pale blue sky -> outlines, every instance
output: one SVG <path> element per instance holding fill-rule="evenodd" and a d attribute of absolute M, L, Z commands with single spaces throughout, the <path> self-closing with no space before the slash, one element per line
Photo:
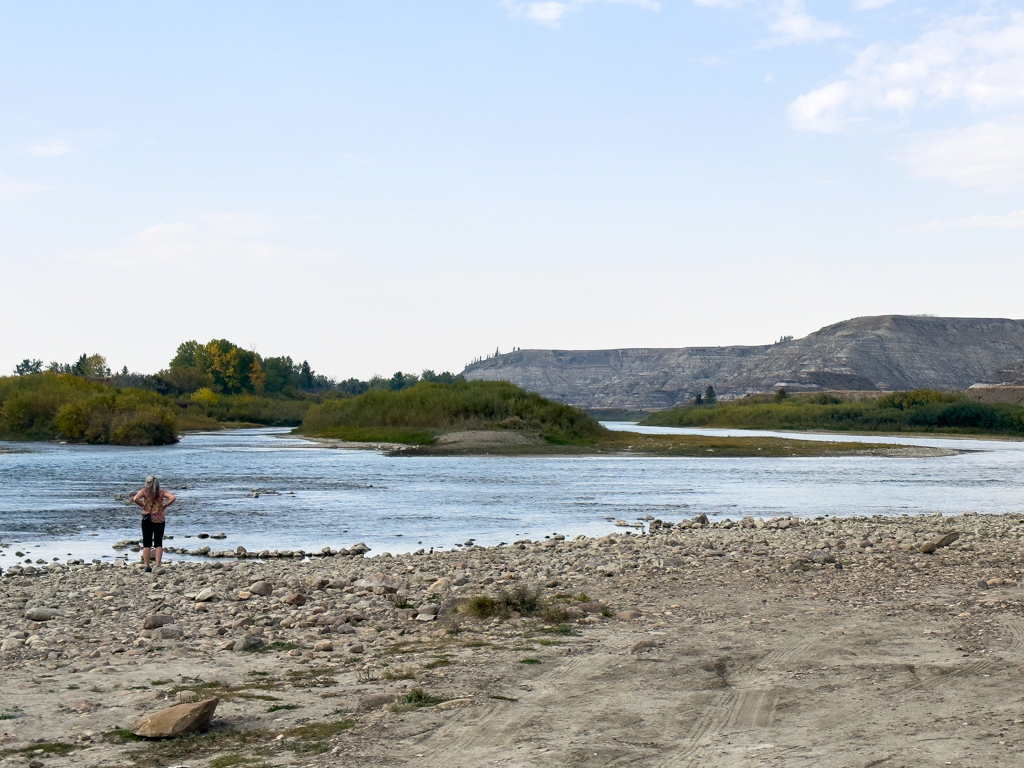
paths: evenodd
<path fill-rule="evenodd" d="M 590 0 L 558 2 L 39 2 L 0 5 L 0 371 L 25 357 L 67 361 L 84 352 L 103 352 L 113 366 L 151 372 L 165 365 L 182 339 L 224 337 L 268 355 L 290 354 L 335 377 L 460 368 L 473 357 L 512 346 L 550 348 L 654 347 L 769 342 L 854 316 L 889 313 L 1024 317 L 1024 12 L 1010 3 L 815 2 Z"/>

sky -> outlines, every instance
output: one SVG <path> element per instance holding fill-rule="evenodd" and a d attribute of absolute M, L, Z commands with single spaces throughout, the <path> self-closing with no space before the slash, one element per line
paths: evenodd
<path fill-rule="evenodd" d="M 149 373 L 165 368 L 181 341 L 225 338 L 265 356 L 288 355 L 336 378 L 461 369 L 474 358 L 514 348 L 596 349 L 768 343 L 856 316 L 894 313 L 1024 318 L 1024 9 L 1017 3 L 886 0 L 650 0 L 302 2 L 0 2 L 0 374 L 25 358 L 65 362 L 98 352 L 115 368 Z"/>

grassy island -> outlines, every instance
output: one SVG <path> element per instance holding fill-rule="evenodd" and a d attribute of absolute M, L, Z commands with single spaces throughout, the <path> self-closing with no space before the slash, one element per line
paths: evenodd
<path fill-rule="evenodd" d="M 902 448 L 884 445 L 803 441 L 778 438 L 711 438 L 704 436 L 652 435 L 607 430 L 584 411 L 551 401 L 506 382 L 474 381 L 449 384 L 423 383 L 398 392 L 374 391 L 342 400 L 330 400 L 310 408 L 298 433 L 309 437 L 345 443 L 390 444 L 396 455 L 583 455 L 603 454 L 714 457 L 763 457 L 886 454 L 899 454 Z"/>
<path fill-rule="evenodd" d="M 920 390 L 890 393 L 873 399 L 845 399 L 828 394 L 787 395 L 783 390 L 772 396 L 752 396 L 729 402 L 693 406 L 652 413 L 639 423 L 652 426 L 844 431 L 879 433 L 905 432 L 916 433 L 1024 435 L 1024 407 L 1015 404 L 977 402 L 961 392 L 947 393 L 934 390 Z"/>
<path fill-rule="evenodd" d="M 400 391 L 373 390 L 351 398 L 329 400 L 308 410 L 299 432 L 304 435 L 362 442 L 386 442 L 413 445 L 432 445 L 445 433 L 488 430 L 533 434 L 548 444 L 574 445 L 592 444 L 608 432 L 598 422 L 581 410 L 551 401 L 506 382 L 476 381 L 458 381 L 450 384 L 424 382 Z"/>

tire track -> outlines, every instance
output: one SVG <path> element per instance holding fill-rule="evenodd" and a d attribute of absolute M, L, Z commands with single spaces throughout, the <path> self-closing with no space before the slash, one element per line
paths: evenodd
<path fill-rule="evenodd" d="M 778 697 L 772 688 L 744 686 L 744 680 L 755 666 L 785 667 L 807 652 L 815 644 L 821 641 L 824 628 L 834 626 L 834 618 L 828 617 L 811 621 L 795 638 L 759 657 L 752 657 L 747 663 L 740 665 L 730 672 L 730 687 L 714 697 L 705 709 L 704 713 L 693 725 L 671 764 L 678 765 L 688 764 L 706 744 L 708 737 L 719 733 L 727 728 L 746 723 L 760 727 L 769 727 L 774 721 L 774 712 Z"/>

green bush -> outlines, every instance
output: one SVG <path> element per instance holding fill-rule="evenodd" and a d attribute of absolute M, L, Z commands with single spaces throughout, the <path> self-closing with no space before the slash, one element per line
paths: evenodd
<path fill-rule="evenodd" d="M 502 421 L 540 433 L 551 442 L 560 443 L 590 442 L 606 432 L 595 420 L 579 409 L 551 401 L 506 382 L 476 381 L 457 381 L 451 384 L 424 382 L 402 390 L 371 390 L 355 397 L 328 400 L 309 409 L 302 424 L 301 432 L 310 435 L 327 435 L 342 428 L 407 430 L 436 432 L 445 430 L 500 429 Z"/>

